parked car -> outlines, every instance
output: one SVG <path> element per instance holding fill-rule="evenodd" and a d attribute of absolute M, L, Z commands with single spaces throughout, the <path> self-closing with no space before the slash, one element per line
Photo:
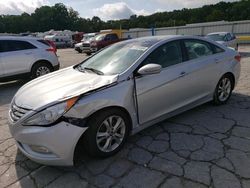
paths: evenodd
<path fill-rule="evenodd" d="M 49 42 L 45 40 L 37 38 L 31 37 L 13 37 L 9 36 L 7 37 L 0 37 L 0 81 L 7 81 L 16 79 L 31 78 L 36 78 L 40 76 L 44 75 L 59 69 L 59 63 L 58 59 L 56 55 L 56 48 Z"/>
<path fill-rule="evenodd" d="M 89 48 L 89 44 L 92 40 L 97 34 L 95 33 L 87 33 L 89 34 L 84 34 L 84 36 L 80 43 L 75 44 L 75 46 L 74 46 L 76 51 L 80 53 L 83 53 L 81 52 L 85 51 L 86 45 L 84 44 L 88 44 L 88 50 Z"/>
<path fill-rule="evenodd" d="M 116 33 L 108 33 L 106 34 L 102 34 L 98 35 L 90 42 L 89 46 L 85 45 L 86 48 L 85 53 L 87 53 L 89 55 L 92 53 L 94 53 L 105 47 L 110 45 L 121 41 L 125 40 L 127 39 L 120 39 Z"/>
<path fill-rule="evenodd" d="M 64 32 L 57 32 L 59 33 L 55 33 L 47 35 L 43 38 L 46 40 L 53 41 L 55 43 L 56 47 L 60 48 L 61 47 L 73 47 L 72 42 L 73 44 L 72 35 L 63 33 Z"/>
<path fill-rule="evenodd" d="M 51 165 L 72 165 L 77 158 L 80 150 L 84 147 L 86 152 L 95 157 L 107 157 L 113 155 L 121 149 L 129 135 L 134 134 L 147 127 L 165 119 L 211 100 L 216 104 L 224 104 L 228 101 L 240 75 L 240 54 L 234 50 L 207 39 L 199 37 L 177 36 L 158 36 L 133 39 L 114 44 L 97 53 L 79 64 L 36 79 L 26 84 L 17 92 L 12 101 L 9 113 L 9 124 L 10 132 L 16 140 L 18 148 L 29 158 L 40 163 Z"/>
<path fill-rule="evenodd" d="M 214 33 L 209 33 L 206 37 L 211 39 L 225 46 L 234 48 L 237 52 L 238 48 L 238 45 L 236 37 L 233 33 L 225 32 L 218 32 Z"/>

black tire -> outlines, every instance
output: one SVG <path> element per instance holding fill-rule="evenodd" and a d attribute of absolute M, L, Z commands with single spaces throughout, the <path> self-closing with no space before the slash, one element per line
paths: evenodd
<path fill-rule="evenodd" d="M 80 53 L 82 53 L 82 50 L 80 49 L 77 51 Z"/>
<path fill-rule="evenodd" d="M 90 156 L 95 157 L 99 157 L 103 158 L 111 156 L 120 151 L 125 143 L 129 134 L 129 129 L 130 121 L 128 115 L 122 111 L 118 109 L 109 109 L 105 111 L 98 112 L 91 117 L 87 123 L 88 123 L 89 127 L 85 134 L 83 142 L 85 150 Z M 97 140 L 97 134 L 104 124 L 103 122 L 109 117 L 113 116 L 121 117 L 124 121 L 125 125 L 125 131 L 124 136 L 120 144 L 117 144 L 117 147 L 113 149 L 115 150 L 109 151 L 105 151 L 107 152 L 102 151 L 98 145 Z M 111 143 L 116 139 L 112 138 L 111 138 Z M 105 145 L 106 143 L 104 139 Z"/>
<path fill-rule="evenodd" d="M 86 53 L 89 57 L 91 54 L 91 52 L 86 52 Z"/>
<path fill-rule="evenodd" d="M 233 80 L 231 76 L 226 74 L 226 75 L 223 76 L 219 81 L 217 85 L 215 90 L 213 99 L 213 103 L 217 105 L 221 105 L 227 103 L 228 100 L 230 99 L 234 85 Z M 226 79 L 230 85 L 228 89 L 225 88 L 221 89 L 223 85 L 223 81 L 225 82 Z M 228 93 L 224 95 L 223 95 L 222 92 Z"/>
<path fill-rule="evenodd" d="M 46 73 L 46 69 L 47 71 L 46 75 L 47 74 L 51 72 L 53 72 L 53 67 L 48 63 L 42 62 L 38 62 L 40 63 L 36 63 L 32 68 L 31 73 L 31 78 L 34 79 L 40 76 L 45 75 L 46 74 L 41 74 L 39 75 L 38 71 L 41 69 L 44 69 Z"/>

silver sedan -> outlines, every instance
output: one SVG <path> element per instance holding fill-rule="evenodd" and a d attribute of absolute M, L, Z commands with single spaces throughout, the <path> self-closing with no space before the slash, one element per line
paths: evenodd
<path fill-rule="evenodd" d="M 238 80 L 240 72 L 240 56 L 238 52 L 207 39 L 197 37 L 181 36 L 158 36 L 133 39 L 115 44 L 103 50 L 79 64 L 36 79 L 26 84 L 17 92 L 12 101 L 9 113 L 9 128 L 17 143 L 19 149 L 29 158 L 40 163 L 51 165 L 73 165 L 79 150 L 83 149 L 83 151 L 94 157 L 107 157 L 115 154 L 121 149 L 129 135 L 134 134 L 147 127 L 165 119 L 206 102 L 212 101 L 216 104 L 223 104 L 227 102 Z"/>

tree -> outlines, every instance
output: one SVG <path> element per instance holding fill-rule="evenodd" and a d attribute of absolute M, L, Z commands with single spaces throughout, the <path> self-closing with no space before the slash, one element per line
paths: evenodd
<path fill-rule="evenodd" d="M 221 2 L 214 5 L 206 5 L 200 8 L 176 10 L 169 12 L 161 12 L 146 16 L 131 15 L 128 19 L 103 21 L 97 16 L 85 19 L 80 17 L 78 12 L 71 8 L 67 8 L 64 4 L 58 3 L 53 6 L 43 6 L 35 10 L 31 15 L 26 13 L 19 15 L 0 15 L 0 32 L 19 33 L 28 31 L 35 32 L 39 31 L 40 32 L 47 31 L 52 29 L 59 30 L 63 30 L 67 29 L 71 30 L 87 32 L 97 32 L 103 29 L 119 29 L 121 24 L 123 29 L 136 28 L 149 28 L 153 26 L 160 27 L 179 26 L 192 23 L 196 23 L 210 21 L 229 20 L 227 21 L 246 20 L 250 19 L 250 0 L 240 0 L 242 1 L 228 2 Z"/>

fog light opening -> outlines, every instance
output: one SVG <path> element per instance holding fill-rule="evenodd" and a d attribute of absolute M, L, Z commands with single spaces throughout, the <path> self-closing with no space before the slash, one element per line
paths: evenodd
<path fill-rule="evenodd" d="M 50 150 L 47 148 L 43 146 L 30 145 L 30 149 L 35 152 L 43 154 L 51 154 Z"/>

